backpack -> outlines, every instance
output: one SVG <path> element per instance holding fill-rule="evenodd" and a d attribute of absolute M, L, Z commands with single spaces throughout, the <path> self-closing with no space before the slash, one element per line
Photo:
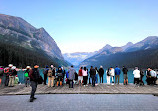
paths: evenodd
<path fill-rule="evenodd" d="M 27 71 L 24 75 L 25 77 L 29 77 L 29 75 Z"/>
<path fill-rule="evenodd" d="M 53 73 L 51 69 L 49 69 L 48 72 L 48 77 L 52 77 L 52 73 Z"/>

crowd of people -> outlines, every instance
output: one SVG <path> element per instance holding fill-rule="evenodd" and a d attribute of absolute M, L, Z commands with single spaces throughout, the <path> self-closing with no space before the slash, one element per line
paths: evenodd
<path fill-rule="evenodd" d="M 69 88 L 73 88 L 74 86 L 74 84 L 78 84 L 79 86 L 83 86 L 85 87 L 91 84 L 92 87 L 96 87 L 94 86 L 98 85 L 98 80 L 100 80 L 100 83 L 104 83 L 104 74 L 106 74 L 107 84 L 108 85 L 120 84 L 120 77 L 121 71 L 123 74 L 123 83 L 124 85 L 128 85 L 128 70 L 124 65 L 122 69 L 122 71 L 117 65 L 115 68 L 111 67 L 106 70 L 103 69 L 103 66 L 100 66 L 99 70 L 97 67 L 90 66 L 92 67 L 88 70 L 88 68 L 84 67 L 79 67 L 81 68 L 77 72 L 73 66 L 70 67 L 66 69 L 62 68 L 64 67 L 59 67 L 57 68 L 52 65 L 50 65 L 50 68 L 47 64 L 43 71 L 43 79 L 38 68 L 40 67 L 37 65 L 36 65 L 32 68 L 29 66 L 28 65 L 24 71 L 25 83 L 26 88 L 27 87 L 30 86 L 32 87 L 30 99 L 30 102 L 33 102 L 34 99 L 36 99 L 34 96 L 38 84 L 41 84 L 48 85 L 48 87 L 58 87 L 58 86 L 62 87 L 65 83 L 69 85 Z M 146 75 L 146 79 L 147 85 L 156 85 L 157 76 L 158 72 L 157 72 L 151 68 L 148 68 L 145 72 L 137 67 L 136 66 L 133 72 L 134 78 L 134 84 L 137 86 L 144 85 L 143 79 L 144 75 Z M 17 73 L 18 69 L 14 66 L 11 64 L 9 64 L 8 67 L 4 68 L 5 67 L 0 67 L 0 84 L 2 84 L 2 77 L 5 76 L 5 80 L 4 82 L 5 86 L 9 86 L 12 87 L 16 84 L 19 84 L 19 79 Z"/>

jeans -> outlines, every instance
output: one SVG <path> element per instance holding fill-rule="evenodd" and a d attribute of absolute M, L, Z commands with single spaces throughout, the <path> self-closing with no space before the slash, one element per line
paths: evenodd
<path fill-rule="evenodd" d="M 115 75 L 115 85 L 117 82 L 117 78 L 118 80 L 118 85 L 119 83 L 120 75 Z"/>
<path fill-rule="evenodd" d="M 95 75 L 92 75 L 92 86 L 96 87 L 95 86 Z"/>
<path fill-rule="evenodd" d="M 73 80 L 69 80 L 69 88 L 73 88 Z"/>
<path fill-rule="evenodd" d="M 31 82 L 32 91 L 31 89 L 31 94 L 30 98 L 32 98 L 33 100 L 37 87 L 37 82 L 33 81 L 29 81 Z"/>
<path fill-rule="evenodd" d="M 25 77 L 25 85 L 28 86 L 29 84 L 29 77 Z"/>
<path fill-rule="evenodd" d="M 46 85 L 47 78 L 47 74 L 44 74 L 44 84 Z"/>
<path fill-rule="evenodd" d="M 9 82 L 9 76 L 6 76 L 5 81 L 5 86 L 8 86 Z"/>
<path fill-rule="evenodd" d="M 100 84 L 102 79 L 102 84 L 103 82 L 103 75 L 101 75 L 100 78 Z"/>

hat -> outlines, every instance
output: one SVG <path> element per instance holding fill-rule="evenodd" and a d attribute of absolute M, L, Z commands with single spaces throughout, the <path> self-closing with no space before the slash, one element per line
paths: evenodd
<path fill-rule="evenodd" d="M 47 68 L 49 68 L 47 64 L 46 67 Z"/>
<path fill-rule="evenodd" d="M 15 76 L 18 77 L 18 75 Z"/>
<path fill-rule="evenodd" d="M 55 66 L 52 65 L 49 67 L 53 68 Z"/>
<path fill-rule="evenodd" d="M 12 69 L 16 69 L 16 66 L 13 66 Z"/>
<path fill-rule="evenodd" d="M 10 64 L 7 66 L 12 67 L 13 67 L 13 64 Z"/>
<path fill-rule="evenodd" d="M 35 65 L 34 68 L 39 68 L 39 66 L 37 65 Z"/>
<path fill-rule="evenodd" d="M 26 69 L 30 69 L 32 67 L 28 66 L 27 65 Z"/>
<path fill-rule="evenodd" d="M 100 66 L 100 68 L 103 68 L 103 66 Z"/>

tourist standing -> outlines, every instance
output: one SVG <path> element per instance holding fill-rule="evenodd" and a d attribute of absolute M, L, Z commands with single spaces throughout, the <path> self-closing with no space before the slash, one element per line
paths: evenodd
<path fill-rule="evenodd" d="M 103 82 L 103 78 L 104 72 L 103 66 L 100 66 L 100 68 L 98 72 L 99 74 L 100 79 L 100 83 L 104 83 Z M 102 79 L 102 82 L 101 81 Z"/>
<path fill-rule="evenodd" d="M 141 68 L 140 71 L 140 85 L 144 85 L 143 79 L 144 75 L 144 72 Z"/>
<path fill-rule="evenodd" d="M 112 85 L 114 85 L 114 79 L 115 71 L 113 67 L 111 67 L 110 70 L 110 74 L 112 81 Z"/>
<path fill-rule="evenodd" d="M 87 70 L 85 66 L 83 70 L 82 69 L 83 79 L 83 84 L 84 86 L 87 85 L 88 75 L 87 74 Z"/>
<path fill-rule="evenodd" d="M 110 69 L 108 68 L 106 72 L 107 76 L 107 83 L 109 86 L 110 82 Z"/>
<path fill-rule="evenodd" d="M 150 71 L 151 79 L 151 83 L 152 85 L 156 85 L 157 74 L 151 67 Z"/>
<path fill-rule="evenodd" d="M 0 67 L 0 87 L 2 85 L 2 81 L 4 70 L 4 68 L 2 67 Z"/>
<path fill-rule="evenodd" d="M 128 77 L 127 72 L 128 74 L 128 70 L 124 65 L 122 70 L 123 74 L 124 80 L 124 85 L 127 85 L 128 83 Z"/>
<path fill-rule="evenodd" d="M 40 76 L 38 68 L 40 67 L 37 65 L 35 65 L 33 69 L 30 70 L 29 75 L 32 89 L 31 91 L 30 102 L 34 102 L 32 101 L 37 98 L 34 97 L 36 91 L 39 77 Z"/>
<path fill-rule="evenodd" d="M 57 86 L 59 86 L 59 83 L 61 87 L 62 85 L 63 72 L 61 67 L 59 67 L 57 73 Z"/>
<path fill-rule="evenodd" d="M 147 85 L 150 85 L 151 83 L 151 74 L 150 73 L 151 69 L 149 67 L 146 72 L 146 79 Z"/>
<path fill-rule="evenodd" d="M 73 69 L 73 65 L 72 65 L 68 72 L 69 74 L 69 88 L 73 88 L 73 81 L 75 78 L 75 72 L 76 72 L 74 68 Z"/>
<path fill-rule="evenodd" d="M 12 68 L 12 72 L 9 76 L 9 82 L 8 86 L 13 87 L 14 85 L 15 75 L 17 75 L 16 67 L 14 65 Z"/>
<path fill-rule="evenodd" d="M 53 72 L 51 68 L 48 70 L 48 76 L 47 74 L 48 78 L 48 87 L 53 87 L 52 84 L 52 74 Z"/>
<path fill-rule="evenodd" d="M 48 72 L 49 68 L 47 64 L 43 72 L 44 76 L 44 85 L 48 85 L 46 84 Z"/>
<path fill-rule="evenodd" d="M 95 68 L 96 72 L 95 81 L 95 85 L 98 85 L 98 72 L 99 72 L 96 66 Z"/>
<path fill-rule="evenodd" d="M 82 87 L 83 79 L 83 74 L 82 73 L 83 67 L 80 67 L 79 71 L 78 72 L 78 77 L 79 85 L 81 85 Z"/>
<path fill-rule="evenodd" d="M 95 80 L 96 70 L 92 67 L 94 66 L 91 66 L 90 73 L 90 74 L 92 78 L 92 86 L 95 87 Z"/>
<path fill-rule="evenodd" d="M 120 76 L 121 71 L 119 67 L 117 66 L 116 65 L 115 72 L 115 84 L 119 83 L 117 84 L 119 84 Z M 117 82 L 117 80 L 118 80 L 118 81 Z"/>
<path fill-rule="evenodd" d="M 56 68 L 55 67 L 51 67 L 52 71 L 52 81 L 51 86 L 55 87 L 55 78 Z"/>
<path fill-rule="evenodd" d="M 27 87 L 29 84 L 29 80 L 30 82 L 29 78 L 29 74 L 31 67 L 29 66 L 27 66 L 26 69 L 24 76 L 25 76 L 25 86 Z"/>
<path fill-rule="evenodd" d="M 138 67 L 135 67 L 135 70 L 133 71 L 134 77 L 134 84 L 139 85 L 140 77 L 140 70 L 139 72 Z"/>
<path fill-rule="evenodd" d="M 9 75 L 11 75 L 13 71 L 12 69 L 13 65 L 11 64 L 8 65 L 10 66 L 4 69 L 5 79 L 5 86 L 8 86 L 9 82 Z"/>

